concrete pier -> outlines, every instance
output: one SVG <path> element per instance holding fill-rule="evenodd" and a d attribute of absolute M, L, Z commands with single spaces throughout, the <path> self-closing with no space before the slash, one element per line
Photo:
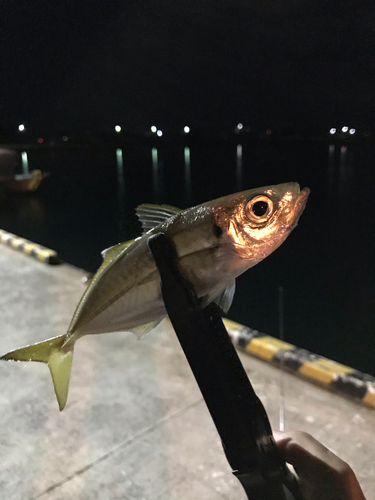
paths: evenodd
<path fill-rule="evenodd" d="M 168 321 L 163 321 L 157 329 L 140 341 L 130 334 L 111 334 L 86 337 L 77 342 L 74 355 L 70 392 L 66 409 L 59 413 L 48 368 L 42 363 L 0 362 L 0 498 L 10 500 L 66 500 L 72 498 L 79 500 L 245 500 L 245 495 L 237 479 L 233 477 L 224 456 L 218 436 L 174 333 Z M 4 353 L 12 349 L 65 333 L 76 305 L 84 289 L 84 272 L 68 265 L 49 266 L 1 245 L 0 250 L 0 300 L 1 322 L 0 352 Z M 285 372 L 286 428 L 304 430 L 310 433 L 350 464 L 355 471 L 368 500 L 375 500 L 375 411 Z M 279 388 L 279 372 L 276 367 L 240 352 L 240 358 L 258 395 L 267 409 L 274 429 L 278 428 Z"/>

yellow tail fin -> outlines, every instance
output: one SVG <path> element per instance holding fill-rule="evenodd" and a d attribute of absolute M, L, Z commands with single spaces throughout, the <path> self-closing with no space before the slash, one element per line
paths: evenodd
<path fill-rule="evenodd" d="M 64 410 L 68 394 L 70 376 L 72 359 L 73 354 L 74 342 L 66 343 L 69 334 L 66 334 L 61 336 L 49 339 L 45 341 L 18 349 L 10 352 L 0 357 L 0 360 L 29 361 L 35 361 L 47 363 L 50 370 L 53 381 L 55 393 L 59 404 L 60 411 Z"/>

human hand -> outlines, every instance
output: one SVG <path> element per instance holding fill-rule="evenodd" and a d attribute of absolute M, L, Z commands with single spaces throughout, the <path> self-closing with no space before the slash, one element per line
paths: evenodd
<path fill-rule="evenodd" d="M 365 500 L 362 490 L 353 471 L 347 463 L 342 460 L 324 446 L 310 435 L 304 432 L 296 431 L 291 432 L 281 433 L 277 432 L 274 435 L 277 445 L 283 457 L 287 463 L 292 465 L 296 473 L 302 496 L 307 500 Z"/>

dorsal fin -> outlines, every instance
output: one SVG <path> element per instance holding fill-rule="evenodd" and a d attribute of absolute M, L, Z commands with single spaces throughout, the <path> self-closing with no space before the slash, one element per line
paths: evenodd
<path fill-rule="evenodd" d="M 138 218 L 142 224 L 143 231 L 146 232 L 152 229 L 166 220 L 172 217 L 181 211 L 179 208 L 168 205 L 140 204 L 136 209 L 136 214 Z"/>

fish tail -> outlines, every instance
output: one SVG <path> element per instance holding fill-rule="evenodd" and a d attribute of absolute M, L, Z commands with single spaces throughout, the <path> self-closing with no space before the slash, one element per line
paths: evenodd
<path fill-rule="evenodd" d="M 74 342 L 67 342 L 71 334 L 66 334 L 61 336 L 55 337 L 39 343 L 23 347 L 17 350 L 11 351 L 0 357 L 0 360 L 31 361 L 43 362 L 47 364 L 50 370 L 54 386 L 55 393 L 58 401 L 60 412 L 64 409 L 67 400 L 70 376 L 74 345 Z"/>

